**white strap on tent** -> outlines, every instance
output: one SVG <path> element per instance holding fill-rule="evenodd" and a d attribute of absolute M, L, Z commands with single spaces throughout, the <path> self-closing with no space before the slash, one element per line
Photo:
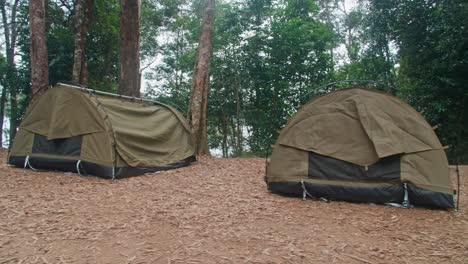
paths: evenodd
<path fill-rule="evenodd" d="M 315 199 L 317 198 L 315 197 L 308 192 L 305 185 L 304 181 L 301 181 L 301 186 L 303 190 L 303 200 L 307 200 L 307 194 L 310 198 Z M 320 197 L 319 200 L 323 202 L 328 202 L 329 200 L 323 197 Z"/>
<path fill-rule="evenodd" d="M 29 161 L 30 157 L 29 155 L 27 156 L 26 157 L 24 165 L 24 169 L 26 169 L 28 167 L 34 171 L 37 171 L 37 169 L 33 168 L 30 163 Z"/>
<path fill-rule="evenodd" d="M 112 167 L 112 180 L 115 180 L 115 167 Z"/>
<path fill-rule="evenodd" d="M 385 205 L 389 205 L 394 207 L 403 208 L 408 208 L 412 207 L 409 202 L 409 198 L 408 194 L 407 185 L 406 183 L 403 183 L 404 192 L 404 196 L 403 201 L 401 204 L 397 203 L 385 203 Z"/>
<path fill-rule="evenodd" d="M 29 155 L 28 157 L 27 155 L 24 163 L 24 169 L 26 169 L 28 164 L 29 159 Z"/>
<path fill-rule="evenodd" d="M 81 162 L 81 160 L 78 160 L 76 166 L 77 172 L 79 176 L 82 176 L 80 172 L 79 166 Z"/>
<path fill-rule="evenodd" d="M 314 198 L 307 190 L 305 186 L 305 185 L 304 181 L 301 181 L 301 185 L 303 190 L 303 200 L 307 200 L 307 195 L 312 198 Z"/>
<path fill-rule="evenodd" d="M 386 205 L 399 208 L 407 208 L 402 205 L 403 204 L 398 203 L 385 203 L 385 205 Z"/>
<path fill-rule="evenodd" d="M 407 184 L 405 183 L 403 183 L 404 191 L 404 199 L 402 203 L 403 208 L 409 208 L 410 206 L 408 194 L 407 188 Z"/>
<path fill-rule="evenodd" d="M 320 200 L 322 202 L 329 202 L 329 200 L 323 197 L 320 197 L 319 201 Z"/>

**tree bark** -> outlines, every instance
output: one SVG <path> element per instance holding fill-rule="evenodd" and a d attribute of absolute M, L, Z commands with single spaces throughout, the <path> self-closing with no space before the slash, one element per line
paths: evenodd
<path fill-rule="evenodd" d="M 4 117 L 5 111 L 6 95 L 6 86 L 4 85 L 2 89 L 0 100 L 0 125 L 1 129 L 0 136 L 0 148 L 4 147 L 3 146 L 3 131 Z"/>
<path fill-rule="evenodd" d="M 207 124 L 206 117 L 209 82 L 209 66 L 212 50 L 212 35 L 214 20 L 214 16 L 215 0 L 206 0 L 202 23 L 196 62 L 194 68 L 192 90 L 189 108 L 189 119 L 192 130 L 193 137 L 195 141 L 197 155 L 210 155 L 208 146 L 206 128 Z"/>
<path fill-rule="evenodd" d="M 88 32 L 89 28 L 89 20 L 92 12 L 93 0 L 76 0 L 75 4 L 74 15 L 74 22 L 75 38 L 74 42 L 75 46 L 74 53 L 74 60 L 72 76 L 72 81 L 77 84 L 83 85 L 87 86 L 88 76 L 87 70 L 86 49 L 86 36 Z"/>
<path fill-rule="evenodd" d="M 30 27 L 30 48 L 31 70 L 31 81 L 32 85 L 31 88 L 33 97 L 41 90 L 45 90 L 48 86 L 48 57 L 46 39 L 46 25 L 45 20 L 46 4 L 46 0 L 30 0 L 29 3 Z"/>
<path fill-rule="evenodd" d="M 242 155 L 243 150 L 242 146 L 242 142 L 241 119 L 240 115 L 241 109 L 241 105 L 240 90 L 238 78 L 236 75 L 234 82 L 234 92 L 236 100 L 236 154 L 234 154 L 238 157 Z"/>
<path fill-rule="evenodd" d="M 16 46 L 17 34 L 17 22 L 16 17 L 18 9 L 19 0 L 14 0 L 14 1 L 10 8 L 10 22 L 8 19 L 6 0 L 0 0 L 0 5 L 4 29 L 4 33 L 7 59 L 7 65 L 6 80 L 4 86 L 5 91 L 5 95 L 4 99 L 6 102 L 6 95 L 9 94 L 10 96 L 10 116 L 9 139 L 9 146 L 12 147 L 12 142 L 16 134 L 16 130 L 18 125 L 17 118 L 17 99 L 16 93 L 17 89 L 16 76 L 16 67 L 14 59 Z M 3 129 L 3 122 L 2 124 L 1 123 Z"/>
<path fill-rule="evenodd" d="M 140 24 L 140 0 L 120 0 L 120 30 L 119 53 L 119 74 L 118 78 L 119 88 L 119 93 L 126 96 L 140 97 L 140 62 L 139 58 L 140 38 L 139 30 Z"/>

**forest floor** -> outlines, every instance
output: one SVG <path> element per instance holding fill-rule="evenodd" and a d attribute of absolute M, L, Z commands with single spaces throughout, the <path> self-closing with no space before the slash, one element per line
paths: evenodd
<path fill-rule="evenodd" d="M 460 212 L 423 209 L 403 209 L 384 206 L 341 202 L 322 202 L 283 197 L 268 192 L 264 181 L 264 160 L 259 158 L 241 159 L 204 159 L 188 167 L 165 172 L 114 181 L 53 172 L 37 172 L 8 167 L 5 163 L 5 152 L 0 152 L 0 263 L 179 263 L 468 263 L 468 167 L 462 167 Z"/>

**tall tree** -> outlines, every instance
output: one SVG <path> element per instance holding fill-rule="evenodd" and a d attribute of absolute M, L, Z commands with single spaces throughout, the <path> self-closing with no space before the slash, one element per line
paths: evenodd
<path fill-rule="evenodd" d="M 447 150 L 448 157 L 451 162 L 458 160 L 468 162 L 468 113 L 468 90 L 466 85 L 468 78 L 468 2 L 464 0 L 417 0 L 394 3 L 388 8 L 395 11 L 389 16 L 390 28 L 389 35 L 393 36 L 399 49 L 398 53 L 400 66 L 398 73 L 400 84 L 400 93 L 418 109 L 424 111 L 424 115 L 431 124 L 440 126 L 436 131 L 442 143 L 451 147 Z"/>
<path fill-rule="evenodd" d="M 16 133 L 16 129 L 18 124 L 17 115 L 17 85 L 15 81 L 16 72 L 15 55 L 15 51 L 17 43 L 18 30 L 17 17 L 17 13 L 19 8 L 20 0 L 9 1 L 5 0 L 1 0 L 0 5 L 2 16 L 2 20 L 4 28 L 4 36 L 5 40 L 7 65 L 6 74 L 5 91 L 8 91 L 10 98 L 10 120 L 9 135 L 10 145 Z M 6 95 L 1 97 L 4 102 L 1 104 L 5 107 Z M 3 130 L 3 117 L 2 115 L 1 126 Z"/>
<path fill-rule="evenodd" d="M 74 29 L 75 39 L 74 60 L 72 76 L 72 81 L 77 84 L 87 85 L 88 79 L 87 69 L 86 48 L 86 37 L 88 32 L 89 26 L 89 20 L 91 15 L 93 0 L 76 0 L 75 4 L 74 13 Z"/>
<path fill-rule="evenodd" d="M 189 109 L 189 119 L 193 135 L 196 145 L 196 153 L 199 155 L 210 155 L 207 140 L 207 123 L 206 119 L 209 78 L 209 67 L 212 50 L 212 37 L 214 18 L 215 0 L 206 0 L 202 21 L 201 30 L 196 60 L 193 73 L 193 81 Z"/>
<path fill-rule="evenodd" d="M 118 79 L 119 87 L 118 89 L 120 94 L 129 96 L 140 97 L 140 70 L 139 72 L 140 64 L 139 54 L 140 44 L 140 35 L 139 31 L 140 25 L 140 7 L 141 3 L 140 0 L 120 0 L 120 28 L 119 51 L 119 74 Z"/>
<path fill-rule="evenodd" d="M 6 84 L 6 72 L 7 66 L 6 61 L 3 55 L 1 53 L 0 56 L 0 86 L 1 90 L 0 105 L 0 127 L 2 128 L 2 132 L 0 134 L 0 149 L 3 145 L 3 127 L 5 110 L 6 98 L 7 96 L 5 82 Z"/>
<path fill-rule="evenodd" d="M 349 11 L 346 5 L 346 0 L 341 0 L 341 10 L 344 16 L 343 27 L 344 25 L 344 37 L 345 39 L 344 44 L 346 48 L 348 57 L 351 63 L 355 62 L 358 58 L 359 47 L 359 43 L 357 43 L 357 31 L 361 25 L 362 15 L 357 9 Z"/>
<path fill-rule="evenodd" d="M 118 56 L 119 41 L 115 41 L 119 38 L 119 1 L 94 0 L 93 11 L 93 16 L 89 23 L 89 36 L 87 40 L 88 45 L 86 51 L 88 66 L 88 82 L 90 86 L 96 89 L 103 90 L 110 92 L 118 92 L 118 73 L 119 69 Z"/>
<path fill-rule="evenodd" d="M 317 3 L 320 7 L 320 17 L 333 34 L 332 45 L 329 47 L 331 70 L 333 73 L 335 66 L 335 53 L 336 43 L 338 40 L 339 26 L 337 14 L 336 10 L 338 10 L 339 0 L 318 0 Z"/>
<path fill-rule="evenodd" d="M 46 25 L 45 21 L 46 9 L 46 0 L 30 0 L 29 3 L 30 27 L 30 54 L 31 76 L 31 88 L 33 96 L 39 92 L 39 91 L 48 87 L 48 80 L 49 76 L 48 65 L 48 58 L 46 36 Z"/>

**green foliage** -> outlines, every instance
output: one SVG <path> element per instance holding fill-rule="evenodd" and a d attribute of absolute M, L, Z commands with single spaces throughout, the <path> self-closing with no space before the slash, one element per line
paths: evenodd
<path fill-rule="evenodd" d="M 444 1 L 415 1 L 400 3 L 394 7 L 398 15 L 394 18 L 393 25 L 396 40 L 400 50 L 400 77 L 401 95 L 418 109 L 424 111 L 425 116 L 432 125 L 439 125 L 437 132 L 443 144 L 449 145 L 448 154 L 451 161 L 458 159 L 468 162 L 468 142 L 464 139 L 468 138 L 468 91 L 466 87 L 468 67 L 468 3 L 462 0 Z"/>
<path fill-rule="evenodd" d="M 418 110 L 422 111 L 430 124 L 439 126 L 436 132 L 441 140 L 442 144 L 450 146 L 447 153 L 451 162 L 458 160 L 468 162 L 468 142 L 461 140 L 468 137 L 468 116 L 465 109 L 468 104 L 468 92 L 466 88 L 468 65 L 468 3 L 462 0 L 448 1 L 435 1 L 418 0 L 414 1 L 368 1 L 365 9 L 361 27 L 362 33 L 360 37 L 361 49 L 356 59 L 345 65 L 341 69 L 336 75 L 337 79 L 367 79 L 380 80 L 386 82 L 388 86 L 393 87 L 393 92 L 408 102 Z"/>
<path fill-rule="evenodd" d="M 61 81 L 67 81 L 71 80 L 73 64 L 74 43 L 73 22 L 72 16 L 66 12 L 54 2 L 48 0 L 48 13 L 47 22 L 48 26 L 47 30 L 47 40 L 49 63 L 49 83 L 54 84 Z M 27 55 L 29 58 L 29 49 Z M 25 49 L 30 47 L 24 47 Z"/>
<path fill-rule="evenodd" d="M 112 92 L 116 92 L 118 86 L 117 82 L 118 74 L 118 52 L 119 30 L 119 8 L 118 1 L 94 0 L 94 4 L 92 17 L 90 21 L 87 39 L 86 53 L 88 61 L 88 71 L 89 87 L 94 89 Z"/>
<path fill-rule="evenodd" d="M 191 34 L 193 27 L 193 17 L 187 15 L 187 11 L 185 8 L 186 3 L 182 1 L 167 2 L 168 7 L 161 7 L 160 14 L 165 22 L 163 26 L 159 29 L 161 35 L 165 38 L 160 45 L 155 37 L 152 45 L 158 46 L 157 55 L 162 57 L 161 61 L 154 67 L 153 67 L 146 73 L 145 78 L 150 81 L 145 88 L 147 96 L 154 97 L 163 102 L 176 106 L 184 112 L 190 96 L 191 84 L 191 74 L 195 59 L 196 52 L 192 44 L 195 40 Z M 166 11 L 168 9 L 172 10 L 170 12 Z"/>
<path fill-rule="evenodd" d="M 221 145 L 229 145 L 230 149 L 223 151 L 239 157 L 245 148 L 257 155 L 263 156 L 270 152 L 279 130 L 299 105 L 301 96 L 314 86 L 328 78 L 331 69 L 330 58 L 326 52 L 330 47 L 333 34 L 326 26 L 316 19 L 318 8 L 313 1 L 279 1 L 273 6 L 271 1 L 248 1 L 246 6 L 218 5 L 215 38 L 215 49 L 211 73 L 212 78 L 209 102 L 210 126 L 217 126 L 220 134 L 227 134 Z M 212 136 L 209 141 L 220 140 L 220 137 Z"/>
<path fill-rule="evenodd" d="M 468 93 L 466 88 L 468 67 L 468 5 L 465 0 L 420 0 L 390 1 L 362 0 L 357 7 L 345 9 L 346 2 L 342 0 L 242 0 L 234 1 L 218 0 L 217 4 L 210 75 L 210 89 L 208 105 L 208 136 L 210 147 L 221 150 L 223 156 L 268 155 L 279 131 L 296 110 L 314 96 L 328 92 L 333 88 L 323 85 L 330 83 L 347 79 L 380 81 L 396 95 L 407 101 L 416 109 L 424 111 L 424 115 L 432 125 L 440 124 L 437 132 L 444 145 L 450 145 L 448 152 L 451 162 L 458 158 L 468 162 L 468 141 L 460 139 L 468 138 Z M 192 86 L 192 75 L 200 29 L 203 0 L 143 0 L 141 14 L 141 62 L 145 71 L 146 95 L 177 107 L 182 111 L 186 110 Z M 118 68 L 119 1 L 95 0 L 87 41 L 87 53 L 90 88 L 116 92 Z M 73 60 L 73 11 L 63 7 L 63 1 L 49 1 L 47 15 L 50 83 L 70 80 Z M 24 111 L 29 97 L 29 19 L 27 1 L 22 1 L 18 18 L 18 61 L 14 75 L 0 67 L 1 84 L 14 80 L 20 102 L 20 112 Z M 65 1 L 71 8 L 73 1 Z"/>

